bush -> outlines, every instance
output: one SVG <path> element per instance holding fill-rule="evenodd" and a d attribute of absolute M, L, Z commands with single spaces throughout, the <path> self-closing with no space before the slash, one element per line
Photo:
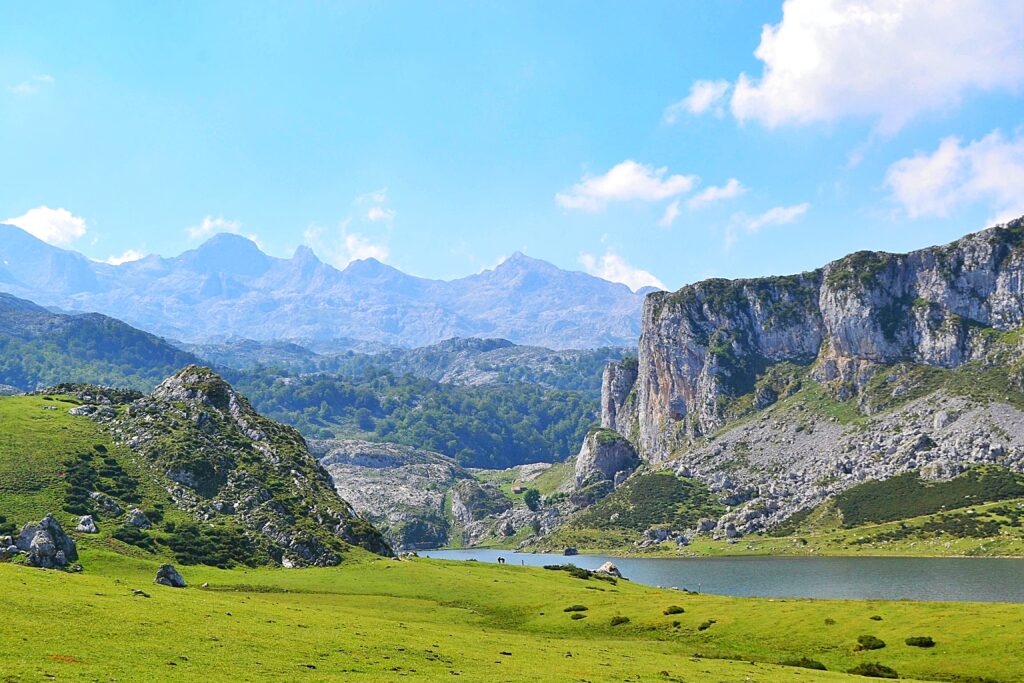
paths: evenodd
<path fill-rule="evenodd" d="M 908 637 L 904 642 L 909 646 L 916 647 L 929 648 L 935 646 L 935 642 L 931 636 L 916 636 L 914 637 Z"/>
<path fill-rule="evenodd" d="M 714 624 L 715 624 L 717 620 L 711 619 L 704 621 L 704 622 L 698 626 L 698 631 L 704 631 L 710 628 Z"/>
<path fill-rule="evenodd" d="M 15 524 L 8 522 L 6 517 L 0 514 L 0 535 L 14 535 L 16 528 Z"/>
<path fill-rule="evenodd" d="M 881 616 L 879 615 L 874 615 L 868 618 L 872 619 L 870 620 L 877 621 L 881 621 L 883 620 Z"/>
<path fill-rule="evenodd" d="M 827 668 L 820 662 L 802 656 L 800 659 L 785 660 L 780 663 L 785 666 L 786 666 L 825 671 Z"/>
<path fill-rule="evenodd" d="M 665 615 L 670 615 L 681 614 L 685 612 L 684 608 L 680 606 L 676 605 L 672 605 L 665 609 L 663 613 Z"/>
<path fill-rule="evenodd" d="M 568 607 L 564 608 L 563 612 L 580 612 L 587 611 L 588 607 L 579 604 L 575 604 Z"/>
<path fill-rule="evenodd" d="M 528 488 L 523 497 L 524 502 L 531 511 L 535 511 L 539 509 L 541 495 L 538 489 L 532 488 Z"/>
<path fill-rule="evenodd" d="M 587 615 L 580 613 L 576 612 L 578 613 L 573 613 L 570 618 L 573 620 L 580 620 L 586 618 Z"/>
<path fill-rule="evenodd" d="M 836 624 L 835 620 L 831 618 L 825 618 L 824 622 L 826 626 L 827 625 L 831 626 Z"/>
<path fill-rule="evenodd" d="M 611 618 L 610 626 L 617 626 L 623 624 L 629 623 L 630 621 L 629 617 L 618 615 Z"/>
<path fill-rule="evenodd" d="M 884 641 L 872 635 L 862 635 L 857 638 L 858 645 L 857 650 L 875 650 L 884 648 L 886 645 Z"/>
<path fill-rule="evenodd" d="M 848 673 L 867 677 L 894 679 L 899 677 L 897 672 L 893 669 L 879 663 L 863 663 L 849 670 Z"/>
<path fill-rule="evenodd" d="M 155 551 L 156 549 L 153 539 L 138 528 L 132 525 L 125 525 L 111 534 L 114 538 L 122 542 L 142 549 L 151 552 Z"/>

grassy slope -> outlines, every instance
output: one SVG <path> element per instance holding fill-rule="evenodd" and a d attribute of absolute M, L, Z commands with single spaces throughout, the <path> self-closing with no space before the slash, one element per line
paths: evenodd
<path fill-rule="evenodd" d="M 449 679 L 455 671 L 466 681 L 578 680 L 794 681 L 863 680 L 841 675 L 772 666 L 780 660 L 808 656 L 834 670 L 845 670 L 865 661 L 880 661 L 912 679 L 965 681 L 983 675 L 1004 682 L 1024 680 L 1024 651 L 1017 647 L 1024 620 L 1023 605 L 741 599 L 687 594 L 619 582 L 616 586 L 534 568 L 422 560 L 402 561 L 368 559 L 338 568 L 296 570 L 187 568 L 184 572 L 192 587 L 181 592 L 150 584 L 157 563 L 126 558 L 106 551 L 87 551 L 83 556 L 86 572 L 74 575 L 0 564 L 0 591 L 5 597 L 4 629 L 0 630 L 0 669 L 8 681 L 41 680 L 48 674 L 62 680 L 387 680 L 399 675 L 421 680 Z M 872 634 L 887 642 L 887 648 L 869 653 L 854 652 L 857 636 Z M 939 645 L 927 650 L 905 646 L 903 639 L 916 635 L 931 635 Z M 563 609 L 571 604 L 587 605 L 586 618 L 574 622 Z M 616 614 L 630 617 L 630 623 L 612 628 L 610 621 Z M 662 613 L 670 605 L 682 605 L 686 613 L 668 616 Z M 146 589 L 152 598 L 134 597 L 132 588 Z M 697 625 L 714 618 L 712 628 L 700 632 Z M 207 581 L 211 590 L 196 588 Z"/>

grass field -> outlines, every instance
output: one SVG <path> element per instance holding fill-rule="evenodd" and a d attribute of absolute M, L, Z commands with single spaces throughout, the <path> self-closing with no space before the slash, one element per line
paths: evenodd
<path fill-rule="evenodd" d="M 339 568 L 290 570 L 180 567 L 191 586 L 181 591 L 151 584 L 157 564 L 103 550 L 84 551 L 85 573 L 69 574 L 0 563 L 0 592 L 4 597 L 3 629 L 0 633 L 0 680 L 191 681 L 391 680 L 395 679 L 503 681 L 810 681 L 859 680 L 844 674 L 778 666 L 783 660 L 807 657 L 842 672 L 862 662 L 881 662 L 909 679 L 955 681 L 1024 681 L 1024 648 L 1020 647 L 1024 610 L 1022 605 L 743 599 L 688 594 L 619 582 L 615 585 L 537 568 L 419 560 L 359 559 Z M 856 652 L 858 637 L 867 633 L 887 643 L 881 650 Z M 910 636 L 932 636 L 934 648 L 910 647 L 903 642 Z M 629 617 L 627 623 L 611 626 L 615 616 Z M 588 608 L 582 612 L 563 611 L 574 604 Z M 683 613 L 665 615 L 671 606 L 682 607 Z M 145 590 L 150 598 L 133 595 L 133 589 Z"/>

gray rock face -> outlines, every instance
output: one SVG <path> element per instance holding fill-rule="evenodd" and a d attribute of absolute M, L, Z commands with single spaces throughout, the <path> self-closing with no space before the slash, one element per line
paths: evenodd
<path fill-rule="evenodd" d="M 991 338 L 985 328 L 1004 331 L 1024 325 L 1024 218 L 968 236 L 952 244 L 899 255 L 860 251 L 813 272 L 792 276 L 729 281 L 711 279 L 674 292 L 649 294 L 644 307 L 636 386 L 639 432 L 637 442 L 642 457 L 651 462 L 664 462 L 674 450 L 724 426 L 723 400 L 753 392 L 758 372 L 781 361 L 805 365 L 818 358 L 813 376 L 841 398 L 853 396 L 873 375 L 878 365 L 904 361 L 942 367 L 956 367 L 983 354 Z M 756 398 L 761 408 L 774 402 L 774 390 L 766 385 Z M 609 395 L 622 395 L 621 387 L 609 386 Z"/>
<path fill-rule="evenodd" d="M 89 494 L 91 499 L 95 501 L 103 510 L 114 516 L 120 516 L 124 512 L 120 505 L 111 497 L 99 491 L 94 491 Z"/>
<path fill-rule="evenodd" d="M 75 543 L 63 530 L 60 524 L 50 515 L 46 515 L 40 522 L 26 524 L 14 544 L 20 552 L 27 553 L 27 563 L 31 566 L 50 569 L 63 569 L 78 559 Z"/>
<path fill-rule="evenodd" d="M 76 527 L 76 531 L 83 533 L 94 534 L 98 533 L 98 528 L 92 516 L 90 515 L 85 515 L 80 517 L 79 523 Z"/>
<path fill-rule="evenodd" d="M 163 564 L 158 570 L 154 583 L 175 588 L 185 588 L 186 584 L 185 580 L 172 564 Z"/>
<path fill-rule="evenodd" d="M 638 367 L 636 358 L 626 358 L 621 361 L 609 363 L 605 368 L 602 379 L 601 398 L 601 426 L 624 435 L 630 435 L 637 420 L 637 409 L 636 394 L 633 390 L 637 379 Z"/>
<path fill-rule="evenodd" d="M 501 491 L 494 487 L 481 484 L 474 480 L 464 480 L 457 483 L 452 490 L 451 506 L 453 519 L 461 525 L 468 525 L 480 521 L 508 510 L 512 507 L 511 502 Z"/>
<path fill-rule="evenodd" d="M 458 481 L 472 476 L 451 459 L 439 454 L 398 445 L 351 440 L 310 441 L 311 452 L 329 472 L 339 495 L 350 503 L 357 512 L 378 526 L 392 545 L 398 549 L 430 548 L 445 545 L 448 540 L 449 524 L 445 514 L 445 493 Z"/>
<path fill-rule="evenodd" d="M 602 573 L 619 578 L 623 578 L 621 572 L 615 564 L 611 562 L 606 562 L 597 569 L 595 571 L 599 573 Z"/>
<path fill-rule="evenodd" d="M 618 476 L 619 484 L 624 480 L 622 474 L 627 475 L 639 465 L 640 461 L 632 445 L 621 435 L 609 429 L 598 429 L 590 432 L 585 439 L 576 461 L 575 470 L 575 485 L 578 490 L 604 481 L 615 482 Z"/>
<path fill-rule="evenodd" d="M 137 508 L 133 508 L 128 514 L 126 521 L 127 523 L 132 525 L 141 529 L 148 529 L 152 527 L 152 524 L 143 512 Z"/>

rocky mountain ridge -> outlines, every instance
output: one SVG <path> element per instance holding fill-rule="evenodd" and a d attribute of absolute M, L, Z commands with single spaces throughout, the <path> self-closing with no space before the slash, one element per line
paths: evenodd
<path fill-rule="evenodd" d="M 352 262 L 342 271 L 320 261 L 310 249 L 301 246 L 289 260 L 266 255 L 249 239 L 235 234 L 218 234 L 199 247 L 172 258 L 153 256 L 115 266 L 93 261 L 80 254 L 48 245 L 14 226 L 0 224 L 0 289 L 45 305 L 80 311 L 98 311 L 164 336 L 191 342 L 227 334 L 261 340 L 349 338 L 408 347 L 423 346 L 453 337 L 503 337 L 517 343 L 557 348 L 585 348 L 628 345 L 639 334 L 640 310 L 644 293 L 580 272 L 564 271 L 546 262 L 517 253 L 492 270 L 449 281 L 413 277 L 373 259 Z"/>
<path fill-rule="evenodd" d="M 949 480 L 971 467 L 992 465 L 1024 472 L 1024 218 L 967 236 L 951 244 L 903 254 L 857 252 L 809 274 L 735 281 L 708 280 L 671 293 L 651 293 L 645 304 L 638 358 L 614 362 L 605 369 L 602 390 L 602 426 L 629 438 L 649 470 L 664 470 L 703 482 L 727 511 L 691 529 L 673 530 L 682 539 L 703 532 L 725 539 L 773 528 L 799 511 L 810 510 L 852 486 L 909 472 L 934 480 Z"/>

